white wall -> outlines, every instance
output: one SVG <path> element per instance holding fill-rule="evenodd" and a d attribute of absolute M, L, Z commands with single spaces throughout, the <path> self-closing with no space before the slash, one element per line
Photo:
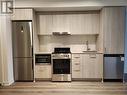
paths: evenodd
<path fill-rule="evenodd" d="M 12 49 L 12 45 L 11 30 L 11 20 L 10 15 L 0 15 L 0 67 L 3 69 L 0 69 L 0 78 L 1 76 L 0 80 L 2 81 L 0 81 L 2 85 L 9 85 L 14 82 L 13 75 L 13 62 Z"/>

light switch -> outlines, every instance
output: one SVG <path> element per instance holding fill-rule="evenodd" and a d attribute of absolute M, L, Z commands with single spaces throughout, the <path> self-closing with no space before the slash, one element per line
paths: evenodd
<path fill-rule="evenodd" d="M 124 61 L 124 57 L 121 57 L 121 61 Z"/>

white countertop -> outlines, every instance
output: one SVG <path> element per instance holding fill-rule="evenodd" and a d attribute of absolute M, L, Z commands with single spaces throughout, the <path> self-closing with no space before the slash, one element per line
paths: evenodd
<path fill-rule="evenodd" d="M 91 53 L 94 54 L 92 53 L 97 54 L 102 54 L 104 53 L 96 52 L 72 52 L 72 54 L 89 54 Z"/>
<path fill-rule="evenodd" d="M 104 54 L 102 52 L 92 51 L 86 51 L 84 52 L 70 52 L 73 54 L 86 54 L 93 53 L 100 54 Z M 52 52 L 36 52 L 33 54 L 52 54 Z"/>
<path fill-rule="evenodd" d="M 36 52 L 33 54 L 52 54 L 52 52 Z"/>

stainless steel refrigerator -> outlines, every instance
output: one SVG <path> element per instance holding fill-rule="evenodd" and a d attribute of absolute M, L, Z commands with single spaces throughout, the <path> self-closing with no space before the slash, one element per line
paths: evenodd
<path fill-rule="evenodd" d="M 15 81 L 32 81 L 33 79 L 33 43 L 32 39 L 33 41 L 32 32 L 32 22 L 30 21 L 12 21 L 12 35 L 13 43 L 12 41 L 13 45 L 13 54 L 14 70 L 14 77 Z"/>

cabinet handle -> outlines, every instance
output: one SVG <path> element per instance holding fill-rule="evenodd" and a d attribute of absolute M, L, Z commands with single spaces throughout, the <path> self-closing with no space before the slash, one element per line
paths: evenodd
<path fill-rule="evenodd" d="M 96 58 L 96 54 L 90 54 L 90 56 L 89 54 L 90 58 Z"/>
<path fill-rule="evenodd" d="M 73 57 L 76 58 L 81 58 L 79 57 Z"/>
<path fill-rule="evenodd" d="M 75 72 L 79 72 L 81 70 L 74 70 Z"/>
<path fill-rule="evenodd" d="M 75 63 L 75 65 L 80 65 L 80 63 Z"/>
<path fill-rule="evenodd" d="M 43 72 L 45 70 L 39 70 L 39 72 Z"/>
<path fill-rule="evenodd" d="M 95 57 L 89 57 L 92 58 L 97 58 Z"/>
<path fill-rule="evenodd" d="M 105 49 L 105 54 L 106 52 L 106 47 Z"/>

